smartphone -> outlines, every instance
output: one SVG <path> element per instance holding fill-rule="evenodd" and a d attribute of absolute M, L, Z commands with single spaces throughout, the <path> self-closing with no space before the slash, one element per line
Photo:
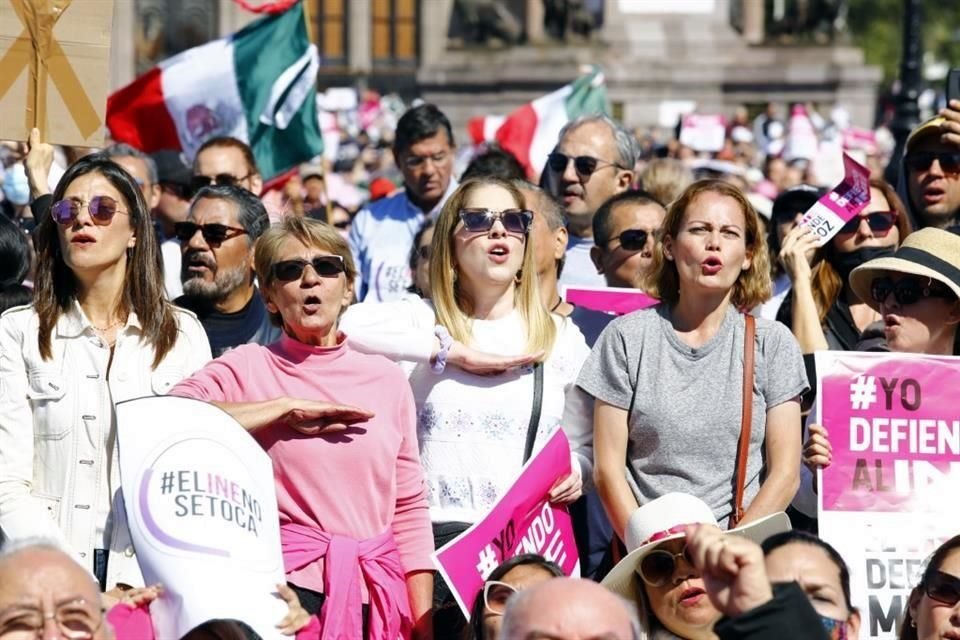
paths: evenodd
<path fill-rule="evenodd" d="M 947 105 L 952 100 L 960 100 L 960 68 L 952 68 L 947 75 L 946 90 L 946 95 Z"/>

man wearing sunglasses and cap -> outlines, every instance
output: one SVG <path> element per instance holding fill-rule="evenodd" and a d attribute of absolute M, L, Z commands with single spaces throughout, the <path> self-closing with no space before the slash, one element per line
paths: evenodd
<path fill-rule="evenodd" d="M 960 101 L 952 101 L 951 106 L 914 129 L 907 139 L 898 191 L 920 228 L 927 227 L 946 228 L 960 224 Z"/>
<path fill-rule="evenodd" d="M 175 223 L 174 228 L 182 253 L 181 277 L 184 295 L 175 300 L 175 304 L 192 311 L 197 315 L 207 335 L 213 356 L 218 357 L 230 349 L 248 343 L 267 345 L 280 338 L 281 330 L 271 323 L 265 305 L 254 283 L 254 248 L 257 238 L 270 226 L 265 206 L 253 193 L 238 185 L 215 185 L 200 188 L 193 200 L 186 220 Z"/>
<path fill-rule="evenodd" d="M 636 144 L 632 135 L 606 115 L 588 115 L 569 122 L 560 132 L 557 147 L 548 157 L 541 183 L 546 190 L 563 203 L 568 221 L 569 237 L 565 268 L 560 280 L 561 284 L 581 286 L 605 286 L 604 277 L 600 275 L 591 259 L 591 249 L 593 245 L 593 218 L 600 206 L 613 196 L 629 189 L 634 180 L 634 167 L 637 155 Z"/>

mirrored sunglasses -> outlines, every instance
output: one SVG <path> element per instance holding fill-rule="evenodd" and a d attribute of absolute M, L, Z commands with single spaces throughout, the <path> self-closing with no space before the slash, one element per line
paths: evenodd
<path fill-rule="evenodd" d="M 249 233 L 245 229 L 237 227 L 232 227 L 218 223 L 198 224 L 192 222 L 185 221 L 175 223 L 174 228 L 176 236 L 181 243 L 188 243 L 199 230 L 207 244 L 220 244 L 231 238 Z"/>
<path fill-rule="evenodd" d="M 506 231 L 510 233 L 525 234 L 532 222 L 532 211 L 519 209 L 509 209 L 497 212 L 488 209 L 476 208 L 466 208 L 460 210 L 459 215 L 465 229 L 469 232 L 485 233 L 490 231 L 496 221 L 500 221 Z"/>
<path fill-rule="evenodd" d="M 878 304 L 883 304 L 892 293 L 898 305 L 905 306 L 913 304 L 923 298 L 942 298 L 949 299 L 952 295 L 951 291 L 928 278 L 905 277 L 895 281 L 889 277 L 880 277 L 874 279 L 871 284 L 871 298 Z"/>
<path fill-rule="evenodd" d="M 310 261 L 302 259 L 295 259 L 280 261 L 274 264 L 272 268 L 273 274 L 276 279 L 283 282 L 291 282 L 301 278 L 307 266 L 310 265 L 318 276 L 326 278 L 336 277 L 345 271 L 343 258 L 337 255 L 314 256 Z"/>
<path fill-rule="evenodd" d="M 871 230 L 877 237 L 883 237 L 887 235 L 896 223 L 898 215 L 896 211 L 883 211 L 870 213 L 865 216 L 856 216 L 850 219 L 839 231 L 840 234 L 855 234 L 859 228 L 862 219 L 866 219 Z"/>
<path fill-rule="evenodd" d="M 94 223 L 101 226 L 108 225 L 116 213 L 129 213 L 120 208 L 117 201 L 111 196 L 94 196 L 87 205 L 87 209 Z M 82 201 L 71 199 L 64 199 L 53 204 L 50 209 L 52 218 L 59 224 L 64 226 L 72 224 L 80 214 Z"/>

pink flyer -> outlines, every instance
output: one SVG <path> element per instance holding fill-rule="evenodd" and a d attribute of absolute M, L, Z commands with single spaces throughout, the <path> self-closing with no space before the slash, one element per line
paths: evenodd
<path fill-rule="evenodd" d="M 620 315 L 624 315 L 631 312 L 656 305 L 660 301 L 637 289 L 613 287 L 596 287 L 584 286 L 576 287 L 568 286 L 563 289 L 564 299 L 569 303 L 593 310 Z"/>
<path fill-rule="evenodd" d="M 843 153 L 844 175 L 843 181 L 818 200 L 803 216 L 799 225 L 809 227 L 816 233 L 822 246 L 838 233 L 845 223 L 855 216 L 860 214 L 870 201 L 869 170 L 855 161 L 848 154 Z"/>

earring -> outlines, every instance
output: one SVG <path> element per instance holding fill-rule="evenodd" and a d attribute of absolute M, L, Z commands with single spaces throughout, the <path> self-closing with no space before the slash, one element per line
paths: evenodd
<path fill-rule="evenodd" d="M 910 625 L 912 628 L 916 628 L 917 626 L 916 620 L 911 618 Z"/>

